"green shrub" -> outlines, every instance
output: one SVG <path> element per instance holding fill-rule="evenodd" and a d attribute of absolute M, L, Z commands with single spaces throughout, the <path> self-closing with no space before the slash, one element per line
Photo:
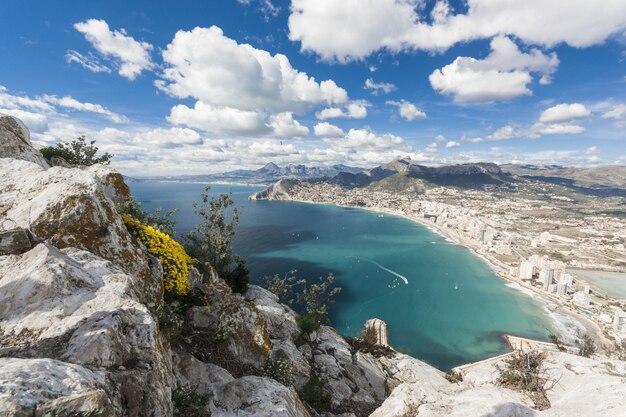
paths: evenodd
<path fill-rule="evenodd" d="M 309 379 L 300 392 L 300 398 L 316 411 L 321 412 L 330 411 L 331 407 L 331 397 L 324 387 L 324 385 L 320 380 L 318 376 L 315 372 L 312 372 Z"/>
<path fill-rule="evenodd" d="M 289 305 L 297 310 L 303 310 L 301 315 L 298 319 L 298 323 L 300 327 L 305 333 L 309 333 L 330 322 L 328 314 L 330 307 L 334 302 L 334 298 L 342 289 L 335 286 L 333 274 L 329 274 L 326 278 L 320 277 L 317 283 L 308 284 L 306 280 L 296 277 L 296 270 L 288 272 L 283 278 L 277 275 L 265 277 L 268 290 L 277 295 L 282 303 Z"/>
<path fill-rule="evenodd" d="M 293 376 L 294 368 L 292 363 L 287 360 L 275 359 L 269 358 L 265 363 L 263 372 L 263 376 L 271 378 L 275 380 L 283 385 L 288 387 L 293 385 L 294 380 Z"/>
<path fill-rule="evenodd" d="M 165 292 L 166 296 L 170 298 L 182 297 L 188 295 L 191 290 L 191 286 L 188 277 L 190 267 L 197 262 L 185 252 L 184 248 L 170 236 L 150 226 L 144 224 L 128 215 L 123 215 L 122 217 L 126 226 L 130 233 L 145 245 L 149 253 L 156 257 L 160 260 L 163 270 L 163 277 Z"/>
<path fill-rule="evenodd" d="M 507 369 L 503 370 L 498 379 L 499 384 L 508 388 L 522 392 L 528 395 L 530 399 L 534 402 L 534 408 L 541 410 L 549 408 L 550 404 L 546 392 L 553 387 L 556 381 L 551 380 L 543 366 L 543 361 L 547 357 L 547 353 L 543 352 L 531 351 L 527 352 L 521 351 L 517 351 L 506 360 Z"/>
<path fill-rule="evenodd" d="M 172 391 L 172 403 L 174 410 L 173 417 L 204 417 L 207 415 L 206 408 L 209 402 L 209 398 L 207 395 L 198 393 L 198 386 L 184 386 L 182 387 L 178 387 Z"/>
<path fill-rule="evenodd" d="M 302 332 L 309 334 L 319 329 L 320 323 L 315 316 L 305 313 L 298 316 L 296 320 L 299 327 Z"/>
<path fill-rule="evenodd" d="M 85 136 L 81 136 L 72 142 L 59 143 L 52 147 L 45 147 L 39 150 L 50 163 L 54 157 L 63 158 L 69 165 L 76 166 L 89 166 L 100 163 L 103 164 L 109 164 L 113 156 L 109 153 L 105 153 L 100 156 L 96 156 L 99 147 L 94 146 L 95 141 L 86 142 Z"/>
<path fill-rule="evenodd" d="M 578 333 L 576 340 L 576 344 L 579 349 L 578 355 L 589 358 L 596 352 L 596 345 L 592 337 L 587 334 L 582 334 Z"/>

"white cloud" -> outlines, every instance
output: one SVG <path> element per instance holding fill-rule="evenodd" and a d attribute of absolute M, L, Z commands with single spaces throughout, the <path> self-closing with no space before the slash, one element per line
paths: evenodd
<path fill-rule="evenodd" d="M 549 81 L 559 62 L 556 54 L 545 55 L 537 49 L 532 49 L 527 53 L 521 52 L 517 46 L 507 37 L 496 37 L 491 42 L 491 53 L 485 59 L 481 60 L 469 57 L 457 57 L 452 63 L 434 71 L 429 77 L 432 88 L 442 94 L 452 95 L 455 102 L 481 102 L 509 100 L 519 96 L 532 94 L 527 85 L 533 81 L 532 73 L 539 73 L 544 83 Z"/>
<path fill-rule="evenodd" d="M 307 127 L 302 125 L 297 121 L 293 119 L 293 114 L 289 112 L 284 112 L 271 116 L 269 125 L 277 136 L 285 138 L 296 137 L 303 137 L 309 134 L 309 130 Z"/>
<path fill-rule="evenodd" d="M 607 119 L 619 120 L 626 119 L 626 104 L 620 104 L 616 105 L 610 110 L 606 112 L 602 115 L 602 118 Z"/>
<path fill-rule="evenodd" d="M 316 113 L 316 117 L 321 120 L 324 120 L 332 118 L 341 118 L 362 119 L 367 116 L 367 111 L 366 104 L 358 102 L 354 102 L 349 104 L 343 108 L 335 107 L 324 108 L 324 109 Z"/>
<path fill-rule="evenodd" d="M 102 105 L 86 102 L 82 102 L 70 96 L 59 98 L 53 95 L 44 95 L 33 98 L 26 96 L 10 93 L 6 87 L 0 85 L 0 109 L 6 113 L 22 119 L 29 128 L 35 132 L 41 133 L 47 130 L 49 118 L 65 116 L 61 114 L 62 110 L 67 109 L 98 114 L 105 116 L 115 123 L 122 123 L 127 122 L 127 118 L 108 109 Z"/>
<path fill-rule="evenodd" d="M 265 124 L 264 114 L 254 111 L 242 110 L 230 107 L 223 107 L 207 104 L 198 100 L 192 108 L 182 104 L 174 106 L 171 110 L 167 120 L 171 123 L 178 125 L 183 125 L 213 133 L 235 135 L 263 135 L 271 132 L 270 128 Z"/>
<path fill-rule="evenodd" d="M 111 69 L 107 66 L 103 64 L 91 53 L 87 55 L 80 54 L 79 52 L 72 50 L 68 50 L 65 56 L 67 63 L 76 63 L 89 70 L 96 73 L 110 73 Z"/>
<path fill-rule="evenodd" d="M 525 130 L 511 126 L 512 125 L 506 125 L 501 128 L 497 130 L 493 133 L 487 136 L 487 140 L 496 141 L 503 140 L 515 138 L 524 137 L 527 133 Z"/>
<path fill-rule="evenodd" d="M 316 124 L 314 128 L 314 132 L 316 136 L 329 137 L 340 137 L 345 136 L 345 132 L 340 128 L 336 126 L 326 122 L 323 122 Z"/>
<path fill-rule="evenodd" d="M 436 152 L 437 150 L 438 144 L 437 142 L 433 142 L 429 144 L 428 144 L 425 149 L 426 152 Z"/>
<path fill-rule="evenodd" d="M 446 148 L 456 148 L 461 146 L 462 145 L 458 142 L 454 141 L 448 141 L 446 144 Z"/>
<path fill-rule="evenodd" d="M 602 114 L 602 119 L 610 119 L 615 121 L 614 126 L 621 129 L 626 127 L 626 104 L 618 104 L 614 105 L 612 109 Z"/>
<path fill-rule="evenodd" d="M 373 95 L 387 94 L 397 89 L 395 85 L 391 83 L 378 83 L 374 82 L 372 78 L 369 78 L 365 80 L 364 89 L 371 90 Z"/>
<path fill-rule="evenodd" d="M 74 24 L 74 28 L 83 34 L 96 50 L 105 57 L 119 61 L 118 73 L 129 80 L 133 80 L 143 71 L 153 67 L 150 57 L 150 52 L 153 46 L 146 42 L 141 42 L 128 35 L 124 29 L 117 31 L 111 31 L 106 21 L 95 19 L 90 19 L 85 21 Z"/>
<path fill-rule="evenodd" d="M 585 153 L 589 154 L 593 154 L 598 152 L 599 150 L 597 146 L 592 146 L 585 149 Z"/>
<path fill-rule="evenodd" d="M 622 32 L 626 27 L 626 3 L 622 0 L 604 0 L 600 8 L 595 2 L 586 0 L 570 0 L 565 7 L 561 0 L 530 0 L 522 1 L 500 0 L 468 0 L 464 13 L 452 14 L 447 2 L 439 0 L 431 11 L 430 24 L 425 17 L 425 2 L 418 0 L 292 0 L 289 22 L 289 36 L 291 40 L 301 42 L 301 50 L 316 52 L 322 59 L 343 62 L 365 58 L 377 50 L 386 49 L 390 51 L 413 50 L 443 51 L 458 43 L 498 36 L 512 36 L 527 44 L 535 44 L 550 47 L 563 43 L 576 47 L 585 47 L 601 43 L 613 34 Z"/>
<path fill-rule="evenodd" d="M 325 104 L 343 104 L 348 98 L 346 91 L 338 86 L 331 80 L 319 82 L 305 73 L 293 68 L 286 56 L 279 54 L 272 56 L 266 51 L 255 48 L 247 44 L 240 44 L 224 35 L 220 28 L 213 26 L 209 28 L 196 28 L 190 31 L 178 31 L 172 41 L 163 52 L 163 59 L 166 65 L 162 75 L 163 79 L 157 82 L 158 87 L 172 96 L 183 98 L 192 97 L 208 105 L 234 108 L 239 110 L 256 111 L 264 110 L 273 113 L 307 111 L 312 105 Z"/>
<path fill-rule="evenodd" d="M 571 121 L 577 119 L 585 118 L 591 116 L 591 111 L 582 104 L 578 103 L 566 104 L 565 103 L 556 105 L 545 110 L 540 116 L 539 121 L 543 123 L 558 123 Z"/>
<path fill-rule="evenodd" d="M 163 148 L 170 148 L 181 147 L 187 145 L 199 145 L 203 143 L 203 140 L 197 132 L 191 129 L 185 128 L 159 128 L 139 133 L 134 137 L 133 142 L 139 145 L 154 145 Z"/>
<path fill-rule="evenodd" d="M 566 123 L 559 123 L 545 124 L 539 123 L 534 125 L 531 129 L 531 134 L 555 135 L 566 134 L 579 134 L 584 132 L 585 128 L 579 125 Z"/>
<path fill-rule="evenodd" d="M 398 107 L 399 113 L 401 117 L 408 121 L 412 121 L 418 119 L 422 119 L 426 117 L 426 113 L 417 108 L 414 104 L 404 100 L 398 101 L 387 101 L 386 104 L 391 105 Z"/>
<path fill-rule="evenodd" d="M 483 142 L 483 138 L 479 137 L 462 137 L 461 141 L 469 143 L 478 143 Z"/>
<path fill-rule="evenodd" d="M 97 113 L 105 116 L 115 123 L 123 123 L 127 121 L 127 117 L 113 112 L 101 105 L 87 102 L 81 102 L 69 96 L 65 96 L 60 98 L 50 95 L 45 95 L 40 98 L 44 101 L 60 107 L 86 112 Z"/>
<path fill-rule="evenodd" d="M 444 142 L 446 140 L 444 136 L 442 135 L 438 135 L 435 137 L 435 141 L 438 142 Z"/>

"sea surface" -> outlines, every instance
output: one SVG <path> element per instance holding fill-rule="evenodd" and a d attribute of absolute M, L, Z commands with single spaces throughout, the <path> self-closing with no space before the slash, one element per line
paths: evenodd
<path fill-rule="evenodd" d="M 336 206 L 277 201 L 249 201 L 247 197 L 262 187 L 212 184 L 211 194 L 230 192 L 240 211 L 240 224 L 234 247 L 247 261 L 253 283 L 261 283 L 264 276 L 284 273 L 296 269 L 299 276 L 313 281 L 332 272 L 342 289 L 331 311 L 332 324 L 343 335 L 357 335 L 367 319 L 376 317 L 387 321 L 390 341 L 394 348 L 426 361 L 442 370 L 502 353 L 508 350 L 501 337 L 503 333 L 545 340 L 551 329 L 551 321 L 542 305 L 528 296 L 505 285 L 484 260 L 423 226 L 401 217 Z M 158 207 L 180 209 L 176 216 L 178 236 L 184 234 L 196 224 L 192 203 L 198 199 L 205 185 L 193 183 L 153 182 L 131 182 L 130 186 L 134 195 L 146 210 Z"/>

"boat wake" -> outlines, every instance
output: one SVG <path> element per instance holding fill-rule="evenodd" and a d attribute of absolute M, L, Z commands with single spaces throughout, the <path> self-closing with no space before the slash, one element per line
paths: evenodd
<path fill-rule="evenodd" d="M 408 279 L 404 276 L 392 270 L 385 267 L 377 262 L 367 258 L 363 258 L 354 256 L 351 256 L 351 258 L 361 259 L 372 264 L 401 279 L 404 283 L 408 285 Z"/>

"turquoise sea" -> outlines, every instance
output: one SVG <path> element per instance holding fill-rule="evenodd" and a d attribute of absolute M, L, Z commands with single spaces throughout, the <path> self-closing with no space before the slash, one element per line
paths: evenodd
<path fill-rule="evenodd" d="M 253 283 L 257 283 L 265 276 L 297 269 L 299 275 L 312 280 L 332 272 L 342 290 L 331 312 L 332 323 L 343 335 L 357 335 L 366 319 L 376 317 L 387 321 L 391 345 L 399 350 L 426 361 L 442 370 L 505 352 L 507 348 L 500 336 L 505 333 L 544 340 L 549 332 L 550 320 L 542 306 L 531 298 L 505 285 L 483 260 L 426 228 L 401 217 L 335 206 L 275 201 L 248 201 L 247 197 L 262 187 L 224 185 L 212 185 L 211 193 L 232 192 L 232 197 L 241 211 L 241 221 L 234 248 L 247 259 Z M 145 209 L 179 207 L 177 231 L 182 235 L 196 224 L 191 203 L 198 199 L 204 185 L 191 183 L 153 182 L 132 182 L 130 187 Z"/>

